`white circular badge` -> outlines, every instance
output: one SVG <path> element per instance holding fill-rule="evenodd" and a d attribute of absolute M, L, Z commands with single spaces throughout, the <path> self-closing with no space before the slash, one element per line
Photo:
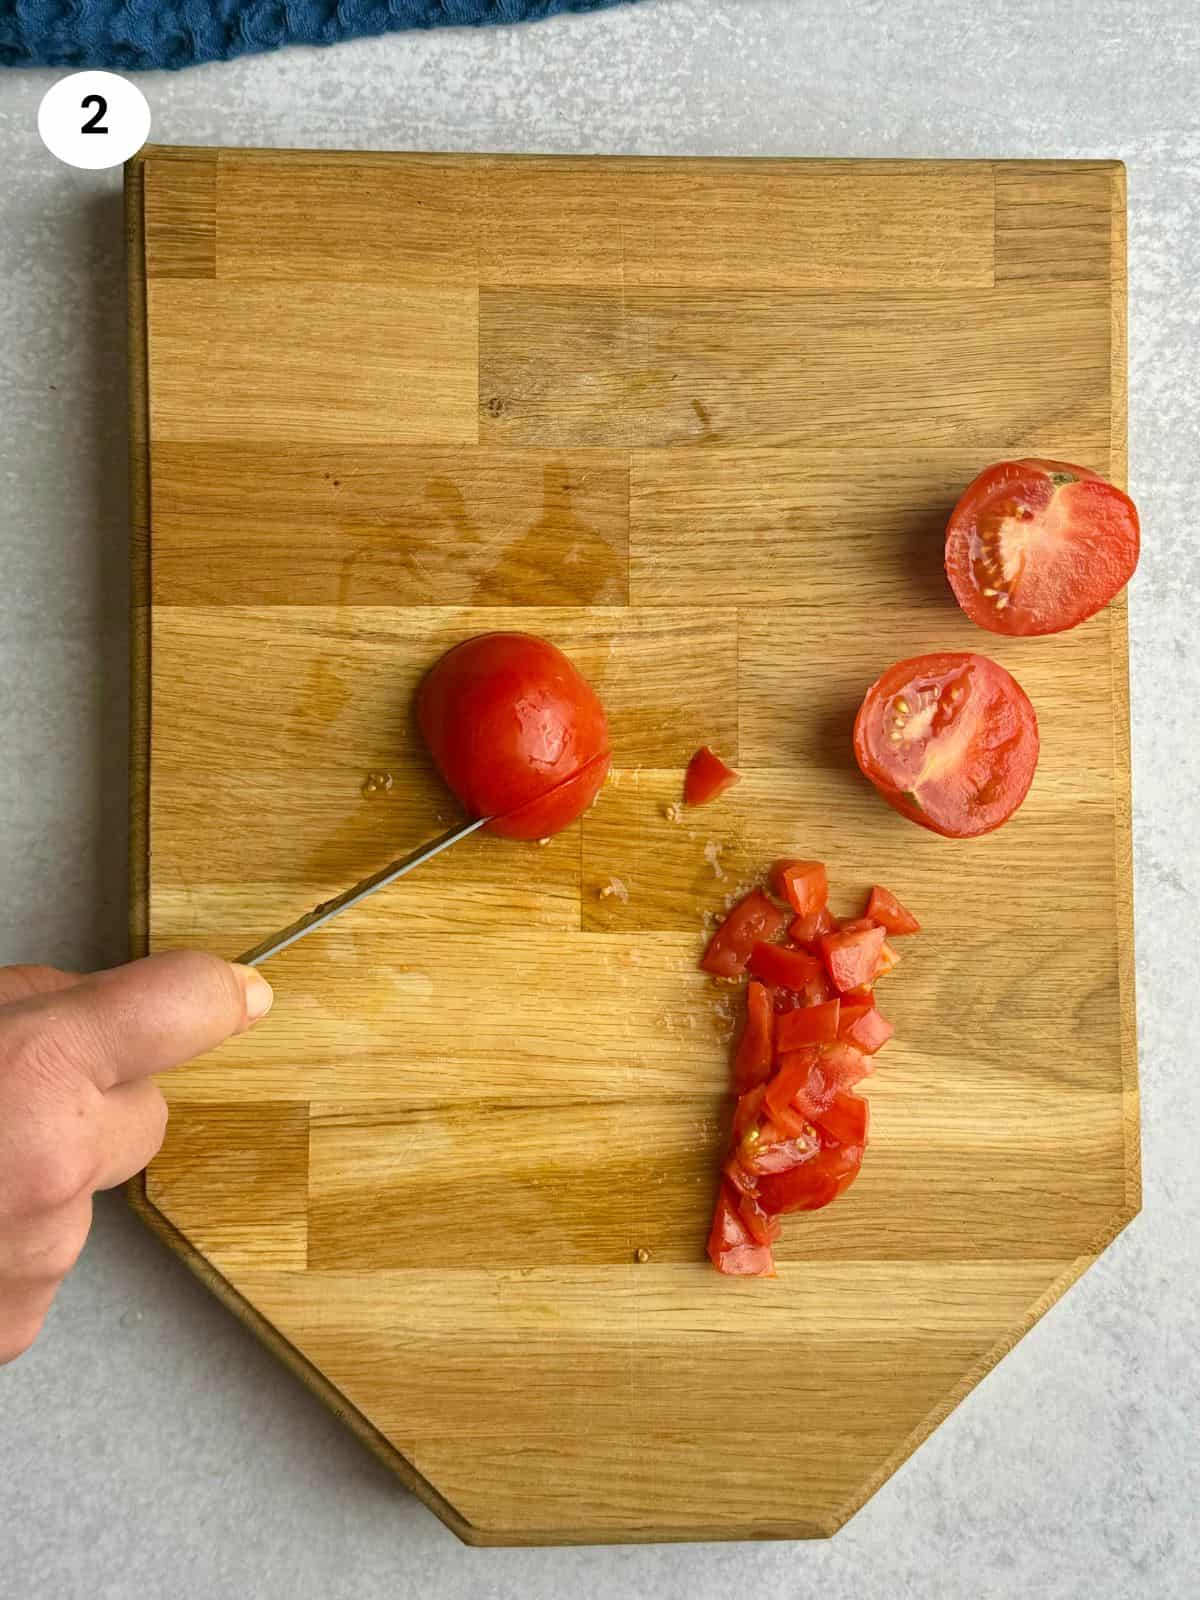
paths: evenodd
<path fill-rule="evenodd" d="M 147 140 L 152 118 L 147 100 L 135 84 L 116 74 L 103 71 L 82 71 L 59 80 L 44 94 L 37 113 L 38 131 L 47 149 L 61 161 L 77 168 L 102 169 L 120 165 L 136 153 Z"/>

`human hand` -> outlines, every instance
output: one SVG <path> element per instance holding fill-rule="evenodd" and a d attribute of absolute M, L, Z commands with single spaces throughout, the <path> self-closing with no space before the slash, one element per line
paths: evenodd
<path fill-rule="evenodd" d="M 252 1025 L 269 1009 L 273 993 L 258 972 L 199 952 L 177 950 L 87 977 L 43 967 L 0 967 L 0 1365 L 23 1353 L 35 1339 L 58 1287 L 79 1256 L 91 1222 L 93 1192 L 121 1184 L 141 1170 L 161 1147 L 168 1109 L 150 1075 L 184 1063 Z"/>

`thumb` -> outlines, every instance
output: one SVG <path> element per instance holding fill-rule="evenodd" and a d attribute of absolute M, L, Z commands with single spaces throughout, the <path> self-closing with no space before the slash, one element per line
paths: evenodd
<path fill-rule="evenodd" d="M 149 957 L 83 979 L 71 988 L 38 996 L 10 1007 L 12 1020 L 35 1035 L 37 1053 L 85 1073 L 102 1090 L 175 1067 L 211 1049 L 265 1015 L 274 999 L 270 986 L 255 969 L 233 964 L 205 952 L 180 950 Z"/>

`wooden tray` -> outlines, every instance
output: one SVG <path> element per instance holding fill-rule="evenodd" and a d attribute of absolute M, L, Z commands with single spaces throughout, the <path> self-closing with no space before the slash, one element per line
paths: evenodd
<path fill-rule="evenodd" d="M 467 1540 L 485 1543 L 825 1535 L 841 1525 L 1135 1213 L 1138 1204 L 1125 605 L 1056 640 L 993 639 L 962 618 L 941 575 L 941 528 L 957 492 L 982 464 L 1007 454 L 1050 453 L 1124 479 L 1124 183 L 1115 163 L 936 163 L 530 159 L 149 149 L 128 170 L 135 494 L 134 938 L 140 949 L 197 944 L 229 955 L 455 818 L 413 732 L 410 700 L 420 673 L 449 643 L 487 628 L 526 628 L 557 640 L 597 684 L 611 712 L 617 771 L 587 821 L 542 848 L 476 838 L 270 965 L 278 1001 L 270 1023 L 168 1081 L 171 1133 L 133 1202 L 199 1275 Z M 786 1226 L 777 1282 L 720 1280 L 703 1254 L 726 1119 L 729 998 L 695 970 L 704 919 L 779 853 L 820 856 L 848 906 L 876 879 L 896 888 L 926 924 L 887 991 L 898 1033 L 870 1084 L 874 1140 L 860 1181 L 842 1204 Z M 979 648 L 1016 671 L 1042 718 L 1042 764 L 1024 810 L 998 835 L 954 844 L 892 814 L 855 771 L 848 730 L 861 691 L 890 660 L 930 648 Z M 745 779 L 719 806 L 672 824 L 685 759 L 704 740 L 740 765 Z"/>

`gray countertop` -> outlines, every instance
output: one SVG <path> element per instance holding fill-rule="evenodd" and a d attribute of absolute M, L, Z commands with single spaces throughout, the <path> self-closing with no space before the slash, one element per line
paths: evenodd
<path fill-rule="evenodd" d="M 1200 461 L 1195 414 L 1200 392 L 1200 14 L 1193 1 L 1045 0 L 973 8 L 952 0 L 873 0 L 822 6 L 802 0 L 647 0 L 629 9 L 515 30 L 399 36 L 142 78 L 159 142 L 338 147 L 833 155 L 1122 157 L 1130 169 L 1131 485 L 1143 511 L 1145 550 L 1132 590 L 1133 741 L 1145 1210 L 1106 1255 L 831 1543 L 475 1552 L 460 1547 L 110 1196 L 99 1199 L 93 1237 L 33 1353 L 0 1374 L 0 1595 L 25 1600 L 145 1596 L 371 1600 L 374 1596 L 636 1596 L 1009 1597 L 1191 1597 L 1200 1583 L 1200 1428 L 1196 1129 L 1200 1100 L 1192 1010 L 1200 894 L 1200 643 L 1192 611 L 1200 573 Z M 0 957 L 88 967 L 124 957 L 126 606 L 125 376 L 119 176 L 63 168 L 39 144 L 33 118 L 53 72 L 0 75 L 0 751 Z"/>

